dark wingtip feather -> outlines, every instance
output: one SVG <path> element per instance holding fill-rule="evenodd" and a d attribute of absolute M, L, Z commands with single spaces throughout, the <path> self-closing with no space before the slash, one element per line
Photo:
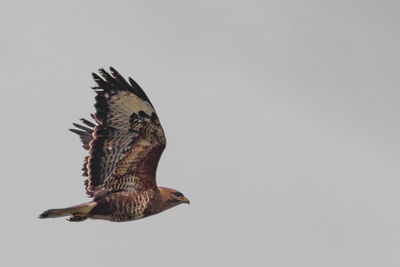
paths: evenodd
<path fill-rule="evenodd" d="M 92 76 L 95 81 L 97 80 L 101 80 L 100 76 L 99 76 L 95 73 L 93 71 Z"/>
<path fill-rule="evenodd" d="M 81 124 L 73 123 L 73 125 L 77 128 L 87 132 L 92 133 L 93 131 L 94 130 L 85 126 L 79 125 Z"/>
<path fill-rule="evenodd" d="M 93 87 L 91 88 L 98 92 L 100 88 L 107 91 L 113 91 L 126 90 L 131 92 L 140 98 L 146 101 L 152 105 L 151 102 L 141 87 L 130 77 L 128 77 L 128 82 L 124 79 L 120 73 L 114 68 L 110 66 L 110 73 L 105 70 L 104 68 L 100 68 L 99 71 L 100 76 L 95 73 L 92 73 L 93 78 L 98 85 L 98 87 Z"/>
<path fill-rule="evenodd" d="M 94 81 L 99 85 L 91 88 L 95 90 L 97 89 L 99 89 L 108 90 L 109 88 L 109 87 L 106 81 L 98 75 L 96 73 L 92 73 L 92 76 L 94 80 Z"/>
<path fill-rule="evenodd" d="M 116 72 L 116 69 L 111 66 L 109 68 L 112 74 L 117 73 L 115 74 L 119 74 L 117 70 Z"/>
<path fill-rule="evenodd" d="M 76 134 L 81 135 L 87 133 L 87 132 L 75 129 L 72 128 L 68 130 Z"/>
<path fill-rule="evenodd" d="M 128 85 L 129 87 L 129 85 L 125 80 L 121 74 L 114 68 L 113 67 L 109 67 L 110 71 L 110 72 L 114 78 L 115 77 L 119 82 L 124 82 L 124 86 Z"/>
<path fill-rule="evenodd" d="M 133 88 L 138 88 L 136 89 L 140 88 L 141 89 L 139 85 L 130 77 L 128 77 L 129 82 Z"/>
<path fill-rule="evenodd" d="M 113 77 L 115 82 L 119 85 L 120 89 L 126 90 L 131 92 L 134 93 L 136 93 L 135 92 L 132 87 L 123 77 L 119 72 L 112 67 L 108 68 L 110 69 L 111 74 Z"/>
<path fill-rule="evenodd" d="M 99 72 L 107 82 L 113 82 L 114 78 L 103 68 L 101 68 L 100 67 Z"/>
<path fill-rule="evenodd" d="M 93 128 L 97 125 L 83 118 L 79 119 L 85 124 L 90 127 Z"/>

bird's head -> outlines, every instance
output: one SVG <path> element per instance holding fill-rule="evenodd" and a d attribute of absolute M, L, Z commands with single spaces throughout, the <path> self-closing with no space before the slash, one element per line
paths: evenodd
<path fill-rule="evenodd" d="M 163 205 L 163 208 L 166 209 L 176 206 L 183 203 L 190 204 L 190 200 L 186 197 L 180 192 L 174 189 L 163 187 L 159 187 L 159 188 L 161 195 L 161 201 Z"/>

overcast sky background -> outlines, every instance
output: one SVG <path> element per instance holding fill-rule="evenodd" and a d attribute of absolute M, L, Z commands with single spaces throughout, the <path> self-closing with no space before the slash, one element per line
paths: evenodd
<path fill-rule="evenodd" d="M 274 266 L 337 267 L 400 266 L 400 150 L 399 1 L 175 1 L 2 1 L 0 12 L 0 52 L 2 145 L 0 266 Z M 77 137 L 68 131 L 72 123 L 94 111 L 91 72 L 113 65 L 122 75 L 133 77 L 144 89 L 156 108 L 167 136 L 168 144 L 158 168 L 158 184 L 181 190 L 191 200 L 192 206 L 182 205 L 153 217 L 126 223 L 88 220 L 82 223 L 69 223 L 65 219 L 41 220 L 36 218 L 44 209 L 62 207 L 89 201 L 84 192 L 81 165 L 85 153 Z"/>

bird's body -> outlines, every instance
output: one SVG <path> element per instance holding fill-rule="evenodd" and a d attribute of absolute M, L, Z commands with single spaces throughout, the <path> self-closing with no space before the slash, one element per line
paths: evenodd
<path fill-rule="evenodd" d="M 89 156 L 85 158 L 83 169 L 83 175 L 89 177 L 85 182 L 87 194 L 93 197 L 93 201 L 68 208 L 47 210 L 41 214 L 40 218 L 58 217 L 72 215 L 69 221 L 81 221 L 88 218 L 115 221 L 125 221 L 134 220 L 153 215 L 182 203 L 189 203 L 188 199 L 176 190 L 164 187 L 158 187 L 156 183 L 156 171 L 159 160 L 166 144 L 165 136 L 157 115 L 151 103 L 141 88 L 129 77 L 129 83 L 114 69 L 110 67 L 111 75 L 100 68 L 101 77 L 95 74 L 92 75 L 99 86 L 92 88 L 97 92 L 95 108 L 97 112 L 92 116 L 97 123 L 82 119 L 84 125 L 74 124 L 77 129 L 70 129 L 79 135 L 85 149 L 89 150 Z"/>

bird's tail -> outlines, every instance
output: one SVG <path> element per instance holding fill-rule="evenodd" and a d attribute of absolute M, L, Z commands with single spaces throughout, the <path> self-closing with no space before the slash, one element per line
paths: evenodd
<path fill-rule="evenodd" d="M 54 218 L 72 215 L 69 219 L 71 221 L 80 221 L 84 220 L 88 218 L 90 211 L 98 204 L 95 202 L 89 202 L 87 203 L 86 203 L 70 207 L 59 209 L 51 209 L 44 211 L 41 215 L 40 213 L 39 218 L 43 219 L 44 218 Z"/>

